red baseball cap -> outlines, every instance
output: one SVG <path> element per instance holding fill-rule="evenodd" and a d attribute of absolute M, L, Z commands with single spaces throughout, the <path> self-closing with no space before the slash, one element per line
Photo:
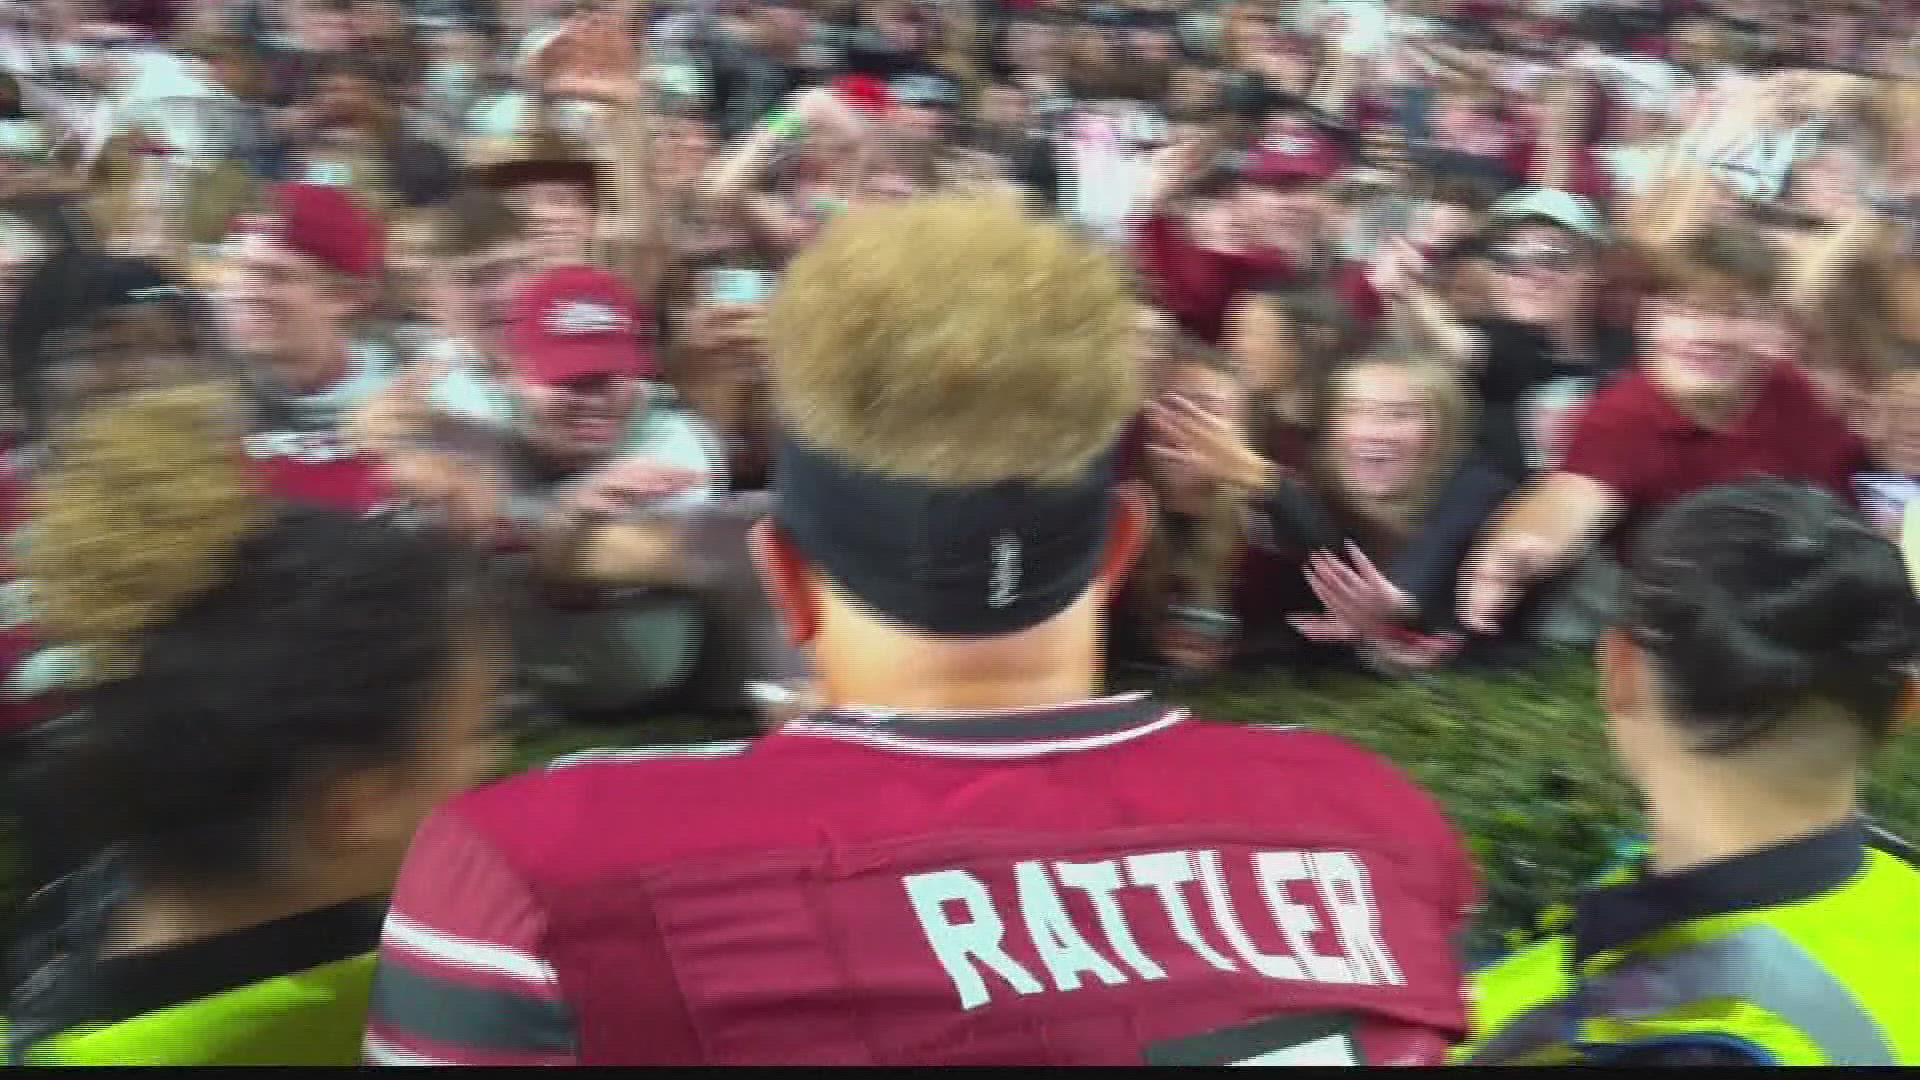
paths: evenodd
<path fill-rule="evenodd" d="M 848 105 L 870 116 L 881 116 L 889 112 L 894 104 L 891 92 L 887 84 L 871 76 L 851 74 L 837 77 L 829 84 L 832 90 Z"/>
<path fill-rule="evenodd" d="M 384 265 L 385 231 L 380 219 L 352 199 L 343 189 L 330 185 L 307 183 L 284 183 L 273 189 L 275 214 L 268 222 L 268 231 L 284 245 L 350 277 L 365 278 L 377 275 Z"/>
<path fill-rule="evenodd" d="M 510 365 L 517 374 L 543 386 L 558 386 L 591 376 L 623 375 L 645 377 L 653 375 L 652 351 L 637 315 L 639 305 L 634 295 L 615 275 L 591 266 L 570 264 L 541 273 L 526 284 L 512 301 L 505 333 Z"/>
<path fill-rule="evenodd" d="M 1248 156 L 1242 174 L 1247 181 L 1265 186 L 1282 187 L 1327 181 L 1337 175 L 1347 162 L 1342 148 L 1330 138 L 1312 130 L 1304 133 L 1292 133 L 1265 141 Z"/>

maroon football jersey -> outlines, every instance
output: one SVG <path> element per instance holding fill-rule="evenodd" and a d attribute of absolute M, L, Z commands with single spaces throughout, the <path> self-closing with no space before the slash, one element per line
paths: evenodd
<path fill-rule="evenodd" d="M 1209 725 L 1138 694 L 1035 711 L 903 716 L 844 711 L 801 720 L 750 745 L 588 753 L 456 799 L 423 826 L 393 899 L 367 1034 L 372 1063 L 1266 1064 L 1437 1064 L 1466 1023 L 1454 939 L 1476 894 L 1471 865 L 1432 801 L 1379 757 L 1315 731 Z"/>

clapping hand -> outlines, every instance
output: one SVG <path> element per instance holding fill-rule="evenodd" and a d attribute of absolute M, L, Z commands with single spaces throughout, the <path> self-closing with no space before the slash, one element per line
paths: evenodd
<path fill-rule="evenodd" d="M 1382 574 L 1359 547 L 1349 541 L 1345 549 L 1351 565 L 1330 552 L 1313 553 L 1305 572 L 1310 587 L 1326 609 L 1325 615 L 1298 614 L 1288 620 L 1305 638 L 1319 643 L 1366 645 L 1401 666 L 1426 667 L 1453 656 L 1465 642 L 1461 634 L 1418 635 L 1400 629 L 1415 610 L 1413 599 Z"/>
<path fill-rule="evenodd" d="M 1331 552 L 1317 552 L 1310 556 L 1305 572 L 1309 586 L 1327 609 L 1324 615 L 1294 615 L 1288 619 L 1306 638 L 1324 642 L 1350 642 L 1379 639 L 1387 627 L 1399 624 L 1414 606 L 1410 597 L 1386 578 L 1354 543 L 1345 544 L 1351 567 Z"/>

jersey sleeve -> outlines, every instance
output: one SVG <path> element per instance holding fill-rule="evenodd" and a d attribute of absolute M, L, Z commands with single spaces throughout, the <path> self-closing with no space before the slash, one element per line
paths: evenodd
<path fill-rule="evenodd" d="M 548 915 L 534 894 L 502 857 L 457 811 L 457 807 L 436 812 L 419 830 L 397 886 L 383 931 L 364 1044 L 364 1060 L 371 1065 L 545 1066 L 578 1064 L 578 1046 L 572 1017 L 555 972 L 540 951 L 548 933 Z"/>

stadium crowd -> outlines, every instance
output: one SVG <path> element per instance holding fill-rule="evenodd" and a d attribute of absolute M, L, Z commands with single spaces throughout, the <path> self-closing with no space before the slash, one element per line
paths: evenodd
<path fill-rule="evenodd" d="M 1906 0 L 1127 0 L 5 0 L 0 9 L 0 307 L 7 369 L 0 523 L 10 534 L 0 635 L 0 766 L 34 894 L 11 944 L 0 1030 L 11 1063 L 1660 1064 L 1920 1064 L 1920 878 L 1912 852 L 1859 815 L 1857 778 L 1910 712 L 1920 615 L 1920 10 Z M 1210 725 L 1144 694 L 1096 695 L 1249 671 L 1359 671 L 1402 680 L 1445 665 L 1504 668 L 1565 646 L 1595 649 L 1614 752 L 1646 800 L 1648 841 L 1519 952 L 1467 974 L 1453 941 L 1477 898 L 1474 867 L 1444 817 L 1387 763 L 1327 735 Z M 482 787 L 511 734 L 690 710 L 743 720 L 753 739 L 672 751 L 603 752 Z"/>

